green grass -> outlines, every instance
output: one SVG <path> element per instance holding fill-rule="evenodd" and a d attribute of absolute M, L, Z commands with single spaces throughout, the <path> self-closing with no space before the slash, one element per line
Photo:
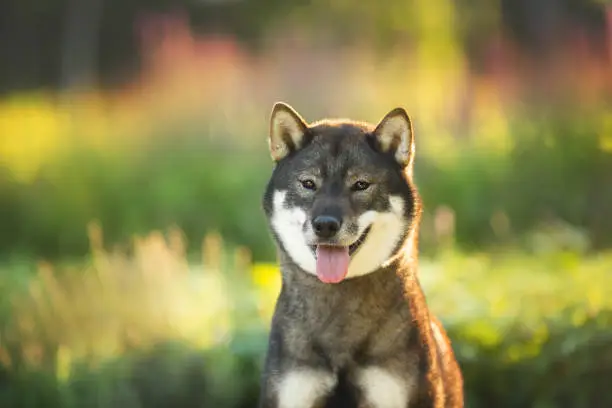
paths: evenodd
<path fill-rule="evenodd" d="M 7 379 L 0 389 L 0 405 L 14 407 L 53 407 L 173 407 L 251 406 L 257 395 L 258 375 L 266 342 L 266 331 L 280 282 L 275 264 L 250 264 L 249 252 L 244 248 L 230 249 L 213 233 L 204 240 L 200 261 L 187 262 L 181 231 L 171 230 L 166 236 L 156 233 L 135 240 L 131 255 L 103 250 L 101 231 L 94 225 L 90 229 L 92 252 L 87 263 L 56 266 L 40 264 L 36 273 L 23 264 L 2 266 L 1 282 L 0 377 Z M 612 375 L 612 274 L 612 253 L 581 255 L 564 251 L 537 255 L 507 251 L 469 255 L 451 250 L 421 260 L 420 276 L 432 309 L 445 322 L 465 375 L 469 407 L 586 406 L 609 406 L 610 398 L 601 395 L 606 389 L 600 377 Z"/>

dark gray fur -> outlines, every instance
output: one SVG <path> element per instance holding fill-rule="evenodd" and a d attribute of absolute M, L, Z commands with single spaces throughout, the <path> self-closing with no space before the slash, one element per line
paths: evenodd
<path fill-rule="evenodd" d="M 354 382 L 355 369 L 374 365 L 387 369 L 407 379 L 416 380 L 417 392 L 411 398 L 409 408 L 463 408 L 462 377 L 444 330 L 436 319 L 429 312 L 417 276 L 417 237 L 421 209 L 418 193 L 411 176 L 411 169 L 404 168 L 395 161 L 392 150 L 383 153 L 374 133 L 375 125 L 347 121 L 323 121 L 306 127 L 303 145 L 293 146 L 289 154 L 277 162 L 263 197 L 263 208 L 269 218 L 272 214 L 272 195 L 275 190 L 286 190 L 289 204 L 310 210 L 311 217 L 321 213 L 336 212 L 350 223 L 369 209 L 388 211 L 388 195 L 399 195 L 405 200 L 405 217 L 410 224 L 396 249 L 404 254 L 390 265 L 365 276 L 348 279 L 338 284 L 326 284 L 302 270 L 293 262 L 277 239 L 282 278 L 282 287 L 274 313 L 262 383 L 260 408 L 278 408 L 273 384 L 291 369 L 299 367 L 322 368 L 337 376 L 338 385 L 332 393 L 317 403 L 316 407 L 366 407 Z M 351 194 L 350 187 L 356 177 L 366 177 L 376 182 L 367 194 Z M 320 186 L 315 194 L 305 193 L 300 187 L 299 179 L 303 176 L 315 178 Z M 438 325 L 444 344 L 437 343 L 431 325 Z"/>

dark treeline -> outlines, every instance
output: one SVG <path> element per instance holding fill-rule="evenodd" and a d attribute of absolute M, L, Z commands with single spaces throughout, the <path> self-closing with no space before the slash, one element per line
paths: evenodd
<path fill-rule="evenodd" d="M 385 18 L 393 13 L 394 6 L 404 0 L 392 0 L 379 7 L 372 7 L 372 0 L 358 2 L 350 9 L 335 7 L 333 2 L 297 0 L 219 0 L 215 1 L 155 0 L 17 0 L 1 2 L 0 9 L 0 93 L 44 87 L 54 89 L 83 84 L 109 86 L 129 81 L 139 69 L 137 23 L 146 13 L 187 12 L 194 30 L 200 33 L 232 35 L 255 52 L 268 29 L 284 22 L 288 15 L 299 11 L 301 24 L 327 28 L 335 41 L 372 41 L 375 46 L 383 48 L 410 37 L 410 15 L 406 16 L 405 29 L 398 29 L 397 25 L 385 24 Z M 544 61 L 549 52 L 563 46 L 570 29 L 578 28 L 588 36 L 589 43 L 595 51 L 605 57 L 605 2 L 581 0 L 504 0 L 495 1 L 471 0 L 458 3 L 458 32 L 474 70 L 478 68 L 485 44 L 492 34 L 501 32 L 524 52 Z M 500 21 L 492 17 L 496 13 L 502 16 Z"/>

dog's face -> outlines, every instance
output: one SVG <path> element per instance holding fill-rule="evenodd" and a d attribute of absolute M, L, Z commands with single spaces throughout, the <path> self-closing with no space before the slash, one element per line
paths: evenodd
<path fill-rule="evenodd" d="M 271 229 L 280 249 L 304 271 L 318 276 L 322 282 L 333 283 L 376 271 L 393 259 L 406 239 L 413 221 L 417 196 L 411 182 L 411 174 L 414 155 L 414 144 L 412 127 L 406 112 L 399 107 L 386 115 L 377 126 L 345 120 L 323 121 L 308 125 L 290 106 L 278 102 L 272 111 L 269 140 L 270 152 L 276 164 L 264 195 L 263 204 Z"/>

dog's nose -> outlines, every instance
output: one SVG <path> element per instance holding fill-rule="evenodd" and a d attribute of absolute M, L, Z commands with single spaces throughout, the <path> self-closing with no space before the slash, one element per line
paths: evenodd
<path fill-rule="evenodd" d="M 331 216 L 321 215 L 316 217 L 313 221 L 313 227 L 315 232 L 318 237 L 327 239 L 332 237 L 336 235 L 339 230 L 341 226 L 341 222 L 338 218 Z"/>

